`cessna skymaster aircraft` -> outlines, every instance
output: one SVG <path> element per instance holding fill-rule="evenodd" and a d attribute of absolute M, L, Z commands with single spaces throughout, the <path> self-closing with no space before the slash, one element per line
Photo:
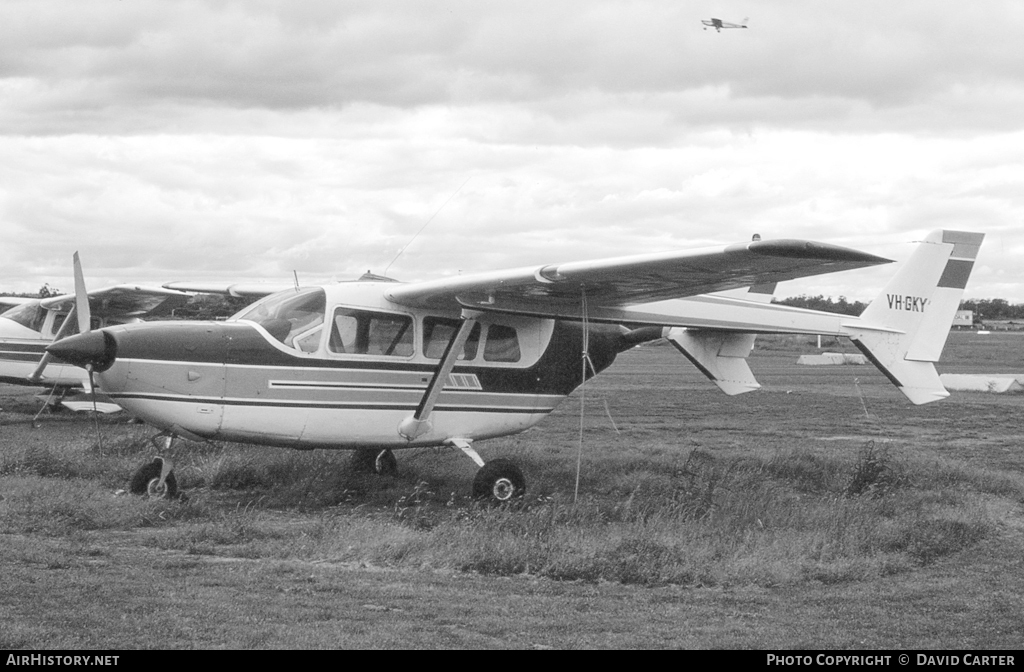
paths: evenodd
<path fill-rule="evenodd" d="M 749 27 L 746 24 L 748 19 L 744 19 L 742 24 L 739 24 L 724 22 L 720 19 L 714 18 L 707 20 L 702 20 L 702 24 L 705 26 L 704 31 L 709 27 L 714 27 L 717 32 L 721 32 L 722 28 L 729 29 L 745 29 Z"/>
<path fill-rule="evenodd" d="M 0 382 L 12 384 L 52 388 L 60 393 L 55 399 L 72 408 L 94 408 L 93 399 L 87 395 L 66 395 L 73 391 L 90 390 L 88 373 L 82 368 L 51 361 L 52 357 L 44 352 L 52 341 L 78 333 L 76 295 L 62 295 L 40 299 L 11 299 L 16 305 L 0 315 Z M 90 315 L 85 321 L 95 328 L 138 321 L 144 317 L 167 315 L 174 308 L 182 305 L 190 298 L 188 293 L 157 287 L 146 287 L 134 285 L 119 285 L 89 292 L 86 307 Z M 115 405 L 108 403 L 96 406 L 105 411 L 120 410 Z M 81 272 L 76 253 L 76 285 Z"/>
<path fill-rule="evenodd" d="M 916 405 L 948 396 L 935 369 L 984 234 L 935 230 L 919 244 L 908 261 L 860 317 L 798 309 L 737 297 L 736 290 L 784 280 L 886 263 L 890 260 L 847 248 L 797 240 L 758 240 L 715 248 L 536 266 L 410 283 L 371 281 L 291 289 L 267 296 L 225 322 L 151 322 L 109 327 L 65 339 L 47 348 L 56 358 L 94 370 L 102 390 L 128 411 L 164 431 L 167 449 L 174 436 L 246 442 L 298 448 L 372 449 L 378 472 L 396 468 L 392 449 L 446 445 L 460 448 L 480 466 L 473 484 L 473 495 L 503 502 L 523 493 L 526 484 L 519 469 L 503 458 L 484 463 L 473 447 L 475 441 L 520 432 L 538 423 L 587 378 L 610 366 L 617 354 L 643 342 L 664 337 L 728 395 L 758 388 L 746 361 L 757 333 L 823 334 L 848 337 Z M 141 490 L 157 495 L 175 492 L 169 461 L 157 459 L 140 472 Z"/>

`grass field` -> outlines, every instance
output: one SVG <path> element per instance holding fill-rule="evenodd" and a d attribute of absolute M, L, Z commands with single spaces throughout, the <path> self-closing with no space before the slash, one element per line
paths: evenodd
<path fill-rule="evenodd" d="M 89 415 L 53 414 L 32 429 L 33 390 L 0 386 L 0 648 L 321 648 L 328 647 L 479 648 L 898 648 L 1015 649 L 1024 641 L 1024 461 L 1021 396 L 961 392 L 931 406 L 913 407 L 871 366 L 797 367 L 796 357 L 817 350 L 807 338 L 761 338 L 750 364 L 764 388 L 740 397 L 726 397 L 669 347 L 648 346 L 630 351 L 531 432 L 479 444 L 482 456 L 514 458 L 527 476 L 528 495 L 512 508 L 484 508 L 467 497 L 475 466 L 457 450 L 401 451 L 397 478 L 355 474 L 345 452 L 297 451 L 230 444 L 174 444 L 181 500 L 153 501 L 121 494 L 132 472 L 152 455 L 148 428 L 115 416 L 99 418 L 98 427 Z M 1024 337 L 1014 333 L 953 333 L 939 370 L 958 373 L 1024 373 Z M 581 463 L 579 497 L 573 498 L 578 454 Z"/>

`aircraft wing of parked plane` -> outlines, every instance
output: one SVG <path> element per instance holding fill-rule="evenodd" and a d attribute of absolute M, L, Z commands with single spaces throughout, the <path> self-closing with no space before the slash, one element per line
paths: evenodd
<path fill-rule="evenodd" d="M 30 297 L 8 296 L 0 296 L 0 314 L 17 306 L 36 300 Z"/>
<path fill-rule="evenodd" d="M 216 294 L 221 294 L 238 298 L 261 298 L 268 295 L 294 288 L 294 284 L 288 283 L 258 282 L 252 283 L 240 283 L 209 281 L 198 281 L 194 282 L 182 281 L 163 284 L 163 288 L 176 291 Z"/>
<path fill-rule="evenodd" d="M 139 318 L 151 318 L 169 315 L 176 308 L 183 306 L 191 296 L 187 293 L 160 287 L 129 284 L 121 284 L 88 292 L 91 317 L 104 321 L 115 320 L 119 322 Z M 40 304 L 44 309 L 59 312 L 69 312 L 75 303 L 75 294 L 40 299 Z"/>
<path fill-rule="evenodd" d="M 544 265 L 468 275 L 452 276 L 429 281 L 396 285 L 385 289 L 385 296 L 396 303 L 422 309 L 451 309 L 469 307 L 485 310 L 570 318 L 580 318 L 581 299 L 586 298 L 590 319 L 622 323 L 617 311 L 612 318 L 605 316 L 603 311 L 670 299 L 677 299 L 886 263 L 887 259 L 837 246 L 796 240 L 755 241 L 724 247 Z"/>
<path fill-rule="evenodd" d="M 167 438 L 216 439 L 300 448 L 339 448 L 371 453 L 368 461 L 381 473 L 396 468 L 393 449 L 445 445 L 460 448 L 481 467 L 473 484 L 473 495 L 503 501 L 522 493 L 526 480 L 508 460 L 483 461 L 472 446 L 474 441 L 521 432 L 538 423 L 588 378 L 611 366 L 617 354 L 643 342 L 664 338 L 726 394 L 740 394 L 760 387 L 746 362 L 758 333 L 824 334 L 849 338 L 913 404 L 922 404 L 948 396 L 935 369 L 984 234 L 941 230 L 930 233 L 860 317 L 773 305 L 764 289 L 775 282 L 888 263 L 887 259 L 848 248 L 800 240 L 758 240 L 713 248 L 541 265 L 404 283 L 373 278 L 321 286 L 293 287 L 261 299 L 226 322 L 152 322 L 109 327 L 65 339 L 47 348 L 56 358 L 94 370 L 102 389 L 130 412 L 162 430 Z M 134 489 L 157 494 L 175 490 L 167 461 L 161 459 L 140 469 Z"/>

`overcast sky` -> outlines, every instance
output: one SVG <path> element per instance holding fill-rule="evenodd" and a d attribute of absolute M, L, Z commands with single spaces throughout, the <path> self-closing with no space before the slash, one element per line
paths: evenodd
<path fill-rule="evenodd" d="M 36 291 L 44 282 L 71 291 L 71 253 L 80 250 L 91 288 L 113 283 L 200 279 L 302 281 L 349 279 L 369 270 L 407 280 L 525 265 L 732 243 L 751 238 L 805 238 L 853 247 L 901 261 L 931 228 L 952 228 L 987 233 L 966 296 L 1024 302 L 1024 61 L 1024 4 L 1018 1 L 827 2 L 812 0 L 454 2 L 301 0 L 3 0 L 0 4 L 0 291 Z M 891 266 L 784 284 L 778 295 L 815 294 L 870 300 L 895 268 Z M 750 22 L 747 30 L 704 30 L 701 18 Z"/>

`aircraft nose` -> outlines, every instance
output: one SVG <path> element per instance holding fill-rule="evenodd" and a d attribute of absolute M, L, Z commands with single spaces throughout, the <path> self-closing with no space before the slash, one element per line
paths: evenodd
<path fill-rule="evenodd" d="M 102 330 L 98 330 L 68 337 L 53 343 L 45 349 L 56 358 L 76 366 L 87 368 L 100 372 L 107 370 L 113 365 L 117 351 L 117 343 L 113 336 Z"/>

